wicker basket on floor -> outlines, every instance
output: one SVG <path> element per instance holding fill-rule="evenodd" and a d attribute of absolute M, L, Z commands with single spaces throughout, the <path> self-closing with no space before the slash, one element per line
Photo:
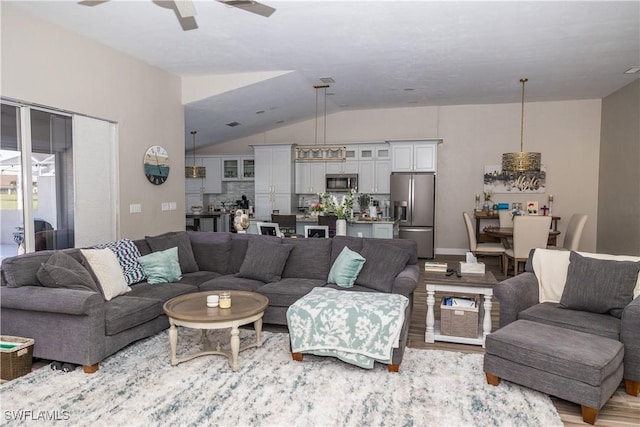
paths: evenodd
<path fill-rule="evenodd" d="M 478 333 L 479 327 L 478 323 L 479 315 L 478 301 L 475 297 L 476 302 L 475 307 L 458 307 L 448 306 L 444 304 L 444 297 L 441 306 L 441 333 L 444 335 L 455 336 L 469 338 L 478 338 Z"/>
<path fill-rule="evenodd" d="M 0 378 L 3 380 L 12 380 L 30 372 L 32 367 L 32 362 L 34 343 L 33 339 L 3 335 L 0 338 L 1 343 L 13 343 L 18 345 L 6 349 L 4 345 L 0 346 Z"/>

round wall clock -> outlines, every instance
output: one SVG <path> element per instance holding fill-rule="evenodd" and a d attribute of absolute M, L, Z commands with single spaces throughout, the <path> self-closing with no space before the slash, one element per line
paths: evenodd
<path fill-rule="evenodd" d="M 151 146 L 146 152 L 144 158 L 144 171 L 145 175 L 150 182 L 155 185 L 163 184 L 167 180 L 170 169 L 168 153 L 163 147 L 155 145 L 157 146 Z"/>

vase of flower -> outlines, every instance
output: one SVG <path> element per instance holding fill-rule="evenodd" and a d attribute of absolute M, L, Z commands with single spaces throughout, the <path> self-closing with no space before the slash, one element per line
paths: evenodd
<path fill-rule="evenodd" d="M 336 222 L 336 236 L 345 236 L 347 235 L 346 231 L 347 227 L 347 223 L 346 219 L 337 219 Z"/>

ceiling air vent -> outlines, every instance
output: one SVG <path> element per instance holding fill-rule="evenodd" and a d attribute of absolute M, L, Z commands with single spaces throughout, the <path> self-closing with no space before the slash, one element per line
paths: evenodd
<path fill-rule="evenodd" d="M 236 121 L 235 121 L 225 124 L 230 127 L 235 127 L 239 125 L 240 125 L 240 123 Z"/>

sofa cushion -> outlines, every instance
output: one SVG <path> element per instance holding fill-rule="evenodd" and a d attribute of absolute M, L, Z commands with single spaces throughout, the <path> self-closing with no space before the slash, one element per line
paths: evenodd
<path fill-rule="evenodd" d="M 255 291 L 259 288 L 264 285 L 264 282 L 257 280 L 238 277 L 232 274 L 233 275 L 228 275 L 220 276 L 205 282 L 199 285 L 199 291 L 224 290 L 232 290 Z"/>
<path fill-rule="evenodd" d="M 127 284 L 122 273 L 120 266 L 115 254 L 109 249 L 81 249 L 81 253 L 84 259 L 83 264 L 90 270 L 104 297 L 108 301 L 117 296 L 131 291 L 131 289 Z"/>
<path fill-rule="evenodd" d="M 266 283 L 280 280 L 282 272 L 288 257 L 293 247 L 292 245 L 286 244 L 274 243 L 263 240 L 254 239 L 249 241 L 247 251 L 243 262 L 237 275 L 239 277 L 263 281 Z"/>
<path fill-rule="evenodd" d="M 207 271 L 216 272 L 221 274 L 225 274 L 229 273 L 229 257 L 231 250 L 231 241 L 223 243 L 208 243 L 192 242 L 195 258 L 200 270 Z"/>
<path fill-rule="evenodd" d="M 289 239 L 285 242 L 293 246 L 282 273 L 282 278 L 308 278 L 312 279 L 325 280 L 330 269 L 331 251 L 331 239 Z"/>
<path fill-rule="evenodd" d="M 162 251 L 174 247 L 178 247 L 178 256 L 180 264 L 180 268 L 182 273 L 194 272 L 199 270 L 199 267 L 195 260 L 190 240 L 186 232 L 170 232 L 157 236 L 146 236 L 145 238 L 153 252 Z"/>
<path fill-rule="evenodd" d="M 37 277 L 37 273 L 43 263 L 45 263 L 55 251 L 51 250 L 43 251 L 29 253 L 2 259 L 1 268 L 3 277 L 6 282 L 6 286 L 10 287 L 33 286 L 41 286 Z M 71 256 L 78 261 L 82 260 L 78 249 L 69 249 L 62 251 Z"/>
<path fill-rule="evenodd" d="M 131 284 L 139 282 L 146 278 L 144 270 L 142 266 L 138 261 L 138 257 L 142 256 L 137 246 L 132 240 L 126 239 L 119 239 L 121 240 L 96 245 L 92 248 L 101 249 L 107 248 L 112 250 L 116 256 L 119 262 L 127 284 Z"/>
<path fill-rule="evenodd" d="M 141 282 L 131 286 L 132 291 L 125 296 L 128 297 L 137 297 L 155 300 L 161 302 L 162 304 L 172 298 L 183 294 L 192 293 L 197 291 L 197 287 L 189 284 L 173 283 L 150 284 L 146 282 Z"/>
<path fill-rule="evenodd" d="M 279 306 L 288 307 L 300 298 L 308 293 L 315 287 L 322 287 L 326 284 L 326 280 L 294 278 L 287 278 L 279 281 L 266 284 L 256 291 L 269 299 L 269 306 Z"/>
<path fill-rule="evenodd" d="M 345 246 L 340 254 L 333 264 L 327 278 L 327 282 L 336 284 L 341 287 L 346 288 L 351 288 L 354 284 L 365 263 L 366 259 L 356 252 L 351 250 Z"/>
<path fill-rule="evenodd" d="M 162 304 L 159 300 L 128 296 L 119 296 L 105 304 L 105 332 L 107 336 L 115 335 L 123 331 L 137 326 L 154 319 L 162 313 Z"/>
<path fill-rule="evenodd" d="M 393 287 L 394 278 L 405 268 L 410 257 L 410 253 L 406 250 L 387 244 L 375 242 L 374 239 L 368 239 L 363 242 L 363 247 L 360 253 L 366 260 L 366 261 L 356 280 L 356 284 L 368 287 L 383 292 L 391 292 Z"/>
<path fill-rule="evenodd" d="M 540 303 L 518 313 L 518 319 L 526 320 L 564 328 L 586 333 L 597 335 L 616 340 L 620 340 L 620 333 L 621 323 L 618 318 L 605 314 L 599 314 L 590 312 L 574 310 L 567 310 L 560 307 L 558 303 Z"/>
<path fill-rule="evenodd" d="M 222 275 L 219 273 L 207 271 L 198 271 L 200 272 L 187 273 L 182 275 L 182 279 L 178 283 L 190 285 L 198 287 L 202 284 Z"/>
<path fill-rule="evenodd" d="M 62 288 L 82 290 L 89 290 L 95 292 L 99 292 L 98 288 L 90 273 L 77 261 L 69 255 L 61 251 L 55 251 L 49 258 L 46 263 L 43 263 L 37 273 L 38 280 L 43 286 L 48 287 Z"/>
<path fill-rule="evenodd" d="M 363 242 L 365 239 L 356 237 L 344 236 L 337 236 L 331 239 L 332 243 L 331 260 L 331 265 L 335 264 L 335 261 L 345 247 L 347 247 L 351 250 L 360 253 L 362 249 Z"/>
<path fill-rule="evenodd" d="M 633 299 L 633 292 L 640 270 L 640 262 L 606 260 L 584 257 L 577 253 L 572 251 L 570 255 L 570 262 L 568 268 L 566 281 L 560 302 L 561 307 L 576 310 L 590 311 L 596 313 L 609 313 L 614 316 L 620 318 L 623 310 Z"/>
<path fill-rule="evenodd" d="M 229 256 L 228 274 L 239 272 L 245 257 L 249 241 L 260 240 L 275 243 L 281 243 L 281 239 L 279 237 L 258 235 L 242 233 L 240 234 L 232 234 L 231 249 Z"/>
<path fill-rule="evenodd" d="M 172 282 L 180 280 L 182 275 L 178 258 L 178 247 L 173 247 L 162 251 L 154 252 L 148 255 L 143 256 L 138 259 L 143 268 L 149 284 L 156 284 Z"/>

